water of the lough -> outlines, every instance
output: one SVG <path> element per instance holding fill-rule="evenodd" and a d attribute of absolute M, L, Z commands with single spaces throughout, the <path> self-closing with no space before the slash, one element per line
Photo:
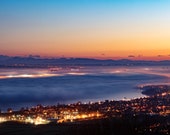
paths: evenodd
<path fill-rule="evenodd" d="M 5 69 L 0 69 L 0 109 L 5 110 L 8 108 L 18 109 L 21 107 L 30 107 L 38 104 L 47 105 L 55 105 L 65 103 L 74 103 L 78 101 L 82 101 L 82 103 L 92 101 L 107 100 L 115 100 L 130 99 L 134 98 L 143 97 L 140 90 L 135 88 L 139 85 L 163 83 L 169 83 L 170 79 L 170 67 L 164 66 L 154 66 L 156 67 L 146 66 L 141 67 L 137 66 L 133 66 L 115 67 L 111 66 L 81 67 L 75 66 L 73 67 L 59 67 L 43 69 L 36 69 L 38 68 L 30 69 L 24 69 L 18 68 L 13 69 L 9 68 Z"/>

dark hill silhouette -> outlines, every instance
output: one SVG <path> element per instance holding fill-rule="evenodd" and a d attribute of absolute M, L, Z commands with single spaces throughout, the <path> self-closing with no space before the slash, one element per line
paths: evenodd
<path fill-rule="evenodd" d="M 12 57 L 8 56 L 0 55 L 0 67 L 38 67 L 57 66 L 63 66 L 61 65 L 68 66 L 169 66 L 170 64 L 170 60 L 158 61 L 154 61 L 136 60 L 123 59 L 117 60 L 113 60 L 109 59 L 103 60 L 98 59 L 82 58 L 44 58 L 32 56 L 25 57 L 17 56 Z"/>

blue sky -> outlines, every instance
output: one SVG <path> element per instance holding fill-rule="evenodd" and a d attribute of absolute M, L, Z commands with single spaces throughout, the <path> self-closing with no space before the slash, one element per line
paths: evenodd
<path fill-rule="evenodd" d="M 169 20 L 170 8 L 170 1 L 166 0 L 0 0 L 0 47 L 1 53 L 12 55 L 25 55 L 29 53 L 35 54 L 48 55 L 48 56 L 53 55 L 80 56 L 81 53 L 83 57 L 89 56 L 99 57 L 97 56 L 101 53 L 107 53 L 110 58 L 112 53 L 117 53 L 112 56 L 118 56 L 118 52 L 123 56 L 134 53 L 136 55 L 142 50 L 145 55 L 152 53 L 153 56 L 161 53 L 167 55 L 168 52 L 164 52 L 164 50 L 170 51 L 170 47 L 168 47 L 169 30 L 170 18 Z M 142 43 L 144 39 L 147 42 Z M 128 42 L 127 46 L 124 42 Z M 143 43 L 145 47 L 141 47 Z M 153 45 L 156 43 L 160 43 L 160 44 Z M 165 41 L 167 42 L 161 44 L 161 43 Z M 47 48 L 48 45 L 51 49 Z M 120 48 L 116 47 L 120 45 Z M 156 50 L 154 51 L 156 45 Z M 149 50 L 149 52 L 145 51 Z"/>

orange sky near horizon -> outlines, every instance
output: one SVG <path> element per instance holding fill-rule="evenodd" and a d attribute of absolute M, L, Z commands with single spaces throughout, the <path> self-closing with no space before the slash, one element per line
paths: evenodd
<path fill-rule="evenodd" d="M 108 1 L 101 0 L 97 1 L 90 1 L 86 0 L 82 1 L 74 0 L 72 2 L 67 0 L 60 1 L 46 0 L 37 1 L 31 0 L 27 1 L 11 0 L 7 0 L 5 1 L 0 1 L 0 54 L 14 56 L 14 55 L 27 56 L 31 54 L 34 55 L 40 55 L 46 57 L 81 57 L 94 58 L 109 59 L 107 58 L 116 59 L 120 58 L 139 59 L 148 59 L 157 60 L 170 59 L 170 17 L 169 19 L 170 10 L 169 6 L 170 2 L 163 0 L 162 1 L 156 0 L 153 2 L 152 0 L 126 1 L 122 0 Z"/>
<path fill-rule="evenodd" d="M 43 38 L 39 40 L 36 40 L 39 38 L 35 38 L 37 39 L 33 41 L 27 39 L 26 41 L 22 40 L 18 41 L 11 41 L 11 44 L 15 44 L 15 46 L 14 47 L 6 45 L 5 50 L 1 49 L 2 53 L 6 55 L 22 55 L 22 56 L 31 54 L 35 55 L 59 57 L 80 57 L 101 58 L 114 58 L 125 58 L 129 56 L 130 55 L 132 55 L 136 57 L 136 59 L 142 59 L 140 58 L 147 59 L 169 59 L 170 51 L 170 43 L 169 39 L 151 38 L 145 38 L 147 37 L 141 38 L 121 38 L 117 39 L 113 37 L 113 38 L 104 37 L 100 38 L 96 36 L 95 38 L 93 37 L 94 38 L 89 37 L 89 39 L 79 38 L 73 37 L 73 34 L 72 37 L 65 37 L 67 40 L 54 38 L 54 39 Z"/>

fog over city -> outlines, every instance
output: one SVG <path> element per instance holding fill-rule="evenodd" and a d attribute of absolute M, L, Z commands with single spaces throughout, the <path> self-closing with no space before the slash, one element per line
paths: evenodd
<path fill-rule="evenodd" d="M 107 66 L 103 67 L 99 66 L 100 67 L 72 67 L 66 68 L 60 67 L 53 69 L 1 69 L 0 74 L 0 106 L 4 109 L 10 107 L 14 107 L 14 109 L 18 107 L 34 105 L 39 104 L 49 105 L 61 103 L 71 103 L 79 101 L 85 102 L 102 100 L 109 99 L 119 100 L 132 98 L 143 97 L 140 90 L 135 87 L 142 84 L 169 83 L 169 67 L 111 67 Z"/>

